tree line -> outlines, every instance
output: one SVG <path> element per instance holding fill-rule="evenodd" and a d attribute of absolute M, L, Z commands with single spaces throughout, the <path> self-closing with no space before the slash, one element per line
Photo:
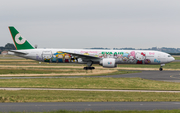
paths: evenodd
<path fill-rule="evenodd" d="M 3 47 L 2 45 L 0 48 L 0 54 L 2 51 L 15 50 L 16 49 L 14 45 L 15 44 L 9 43 L 8 43 Z"/>

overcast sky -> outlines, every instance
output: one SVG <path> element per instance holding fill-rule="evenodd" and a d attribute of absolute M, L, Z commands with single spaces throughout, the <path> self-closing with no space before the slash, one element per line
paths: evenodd
<path fill-rule="evenodd" d="M 7 43 L 13 43 L 11 36 L 8 29 L 8 26 L 13 26 L 33 45 L 37 44 L 39 48 L 78 48 L 101 47 L 120 48 L 124 47 L 143 48 L 148 48 L 156 46 L 159 47 L 167 47 L 180 48 L 180 0 L 0 0 L 0 31 L 1 37 L 0 46 L 3 46 Z"/>

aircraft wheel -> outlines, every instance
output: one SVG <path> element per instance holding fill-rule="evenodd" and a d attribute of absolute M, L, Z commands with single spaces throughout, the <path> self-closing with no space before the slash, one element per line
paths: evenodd
<path fill-rule="evenodd" d="M 159 71 L 163 71 L 163 68 L 159 68 Z"/>
<path fill-rule="evenodd" d="M 96 68 L 92 67 L 85 67 L 82 69 L 87 70 L 92 70 Z"/>
<path fill-rule="evenodd" d="M 86 67 L 84 67 L 84 70 L 88 70 L 88 68 Z"/>

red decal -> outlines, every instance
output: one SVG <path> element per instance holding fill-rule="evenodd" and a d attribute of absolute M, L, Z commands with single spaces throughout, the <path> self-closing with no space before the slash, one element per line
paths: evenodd
<path fill-rule="evenodd" d="M 145 55 L 142 51 L 141 55 L 145 56 Z"/>

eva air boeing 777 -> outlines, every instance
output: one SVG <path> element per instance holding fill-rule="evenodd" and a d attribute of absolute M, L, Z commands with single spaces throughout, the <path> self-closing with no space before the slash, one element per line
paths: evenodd
<path fill-rule="evenodd" d="M 18 32 L 14 27 L 10 26 L 9 29 L 11 33 L 16 49 L 17 50 L 10 50 L 16 55 L 24 58 L 36 60 L 41 62 L 60 63 L 80 63 L 87 64 L 87 67 L 84 67 L 84 69 L 94 69 L 94 67 L 90 67 L 94 64 L 99 64 L 107 68 L 112 68 L 117 67 L 117 64 L 156 64 L 160 65 L 160 66 L 159 70 L 162 71 L 163 70 L 162 66 L 175 60 L 171 55 L 163 52 L 155 51 L 135 50 L 98 50 L 78 49 L 36 49 Z"/>

